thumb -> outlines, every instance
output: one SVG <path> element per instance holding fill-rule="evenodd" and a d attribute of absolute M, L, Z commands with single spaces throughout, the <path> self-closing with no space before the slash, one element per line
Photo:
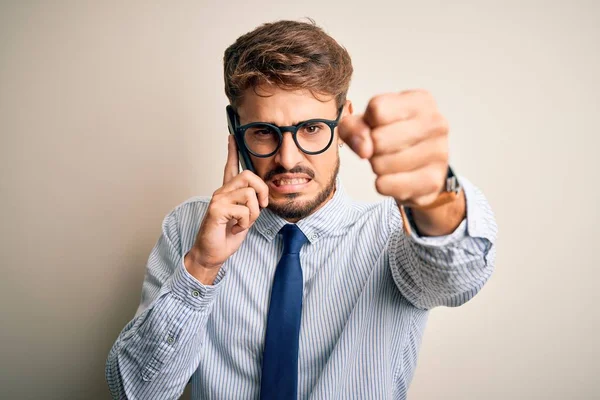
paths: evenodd
<path fill-rule="evenodd" d="M 373 145 L 370 134 L 371 130 L 364 120 L 362 115 L 349 115 L 342 120 L 339 125 L 338 130 L 339 137 L 360 157 L 364 159 L 367 159 L 371 157 L 373 153 Z"/>

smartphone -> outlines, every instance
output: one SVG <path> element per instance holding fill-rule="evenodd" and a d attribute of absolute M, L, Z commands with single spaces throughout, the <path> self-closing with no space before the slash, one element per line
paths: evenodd
<path fill-rule="evenodd" d="M 243 137 L 238 137 L 234 127 L 238 125 L 240 121 L 237 121 L 237 115 L 231 105 L 227 105 L 226 109 L 229 133 L 235 138 L 236 145 L 238 152 L 238 156 L 240 164 L 242 170 L 249 170 L 255 174 L 255 171 L 248 150 L 247 150 L 243 141 Z"/>

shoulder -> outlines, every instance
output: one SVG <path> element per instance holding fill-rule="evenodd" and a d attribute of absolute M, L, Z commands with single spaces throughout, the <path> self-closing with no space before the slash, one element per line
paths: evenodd
<path fill-rule="evenodd" d="M 358 227 L 367 228 L 367 230 L 374 230 L 385 236 L 401 227 L 402 222 L 398 206 L 393 198 L 387 197 L 375 202 L 364 202 L 353 200 L 348 205 L 349 215 L 351 216 L 352 224 Z"/>
<path fill-rule="evenodd" d="M 394 199 L 390 197 L 385 197 L 380 200 L 375 202 L 365 202 L 353 200 L 349 203 L 349 208 L 353 213 L 357 219 L 378 219 L 391 220 L 397 213 L 400 217 L 398 207 Z"/>
<path fill-rule="evenodd" d="M 207 196 L 194 196 L 182 202 L 170 210 L 165 218 L 165 222 L 174 223 L 180 226 L 184 226 L 192 224 L 194 225 L 203 218 L 208 208 L 211 198 Z"/>

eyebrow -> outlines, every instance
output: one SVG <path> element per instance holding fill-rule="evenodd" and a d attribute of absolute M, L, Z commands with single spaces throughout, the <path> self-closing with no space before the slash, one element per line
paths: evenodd
<path fill-rule="evenodd" d="M 333 120 L 325 117 L 314 117 L 307 119 L 299 121 L 295 121 L 290 125 L 279 125 L 276 123 L 272 121 L 257 121 L 255 122 L 262 123 L 266 123 L 280 127 L 283 126 L 295 126 L 310 120 L 328 120 L 335 121 L 335 119 L 336 115 Z"/>
<path fill-rule="evenodd" d="M 276 123 L 272 121 L 256 121 L 258 122 L 262 122 L 277 126 L 294 126 L 298 125 L 303 122 L 307 121 L 309 120 L 304 120 L 300 121 L 296 121 L 294 122 L 290 125 L 279 125 Z M 311 119 L 313 119 L 312 117 Z"/>
<path fill-rule="evenodd" d="M 311 118 L 299 121 L 295 121 L 290 125 L 279 125 L 276 123 L 272 121 L 257 120 L 243 124 L 244 125 L 246 125 L 252 123 L 264 123 L 274 125 L 279 127 L 286 126 L 295 126 L 300 124 L 304 122 L 316 119 L 323 119 L 331 121 L 335 121 L 335 119 L 338 115 L 340 110 L 339 109 L 335 112 L 337 113 L 332 119 L 324 117 L 311 117 Z"/>

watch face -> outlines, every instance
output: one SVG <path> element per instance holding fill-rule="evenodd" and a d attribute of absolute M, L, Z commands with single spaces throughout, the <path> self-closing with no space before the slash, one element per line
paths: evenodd
<path fill-rule="evenodd" d="M 454 172 L 450 166 L 448 166 L 448 171 L 446 180 L 446 184 L 445 191 L 448 192 L 452 192 L 457 193 L 461 190 L 460 184 Z"/>
<path fill-rule="evenodd" d="M 454 176 L 446 179 L 446 192 L 456 192 L 459 188 L 458 182 L 455 176 Z"/>

